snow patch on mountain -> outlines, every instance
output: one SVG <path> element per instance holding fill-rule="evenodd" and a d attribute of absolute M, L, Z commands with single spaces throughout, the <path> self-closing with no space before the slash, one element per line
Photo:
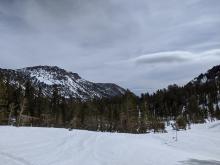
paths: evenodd
<path fill-rule="evenodd" d="M 207 80 L 207 76 L 205 76 L 201 79 L 201 83 L 203 83 L 203 84 L 207 82 L 208 78 Z"/>

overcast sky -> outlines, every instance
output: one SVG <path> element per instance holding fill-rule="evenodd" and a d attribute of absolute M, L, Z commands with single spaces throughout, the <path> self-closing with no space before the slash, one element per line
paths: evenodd
<path fill-rule="evenodd" d="M 96 82 L 113 82 L 131 90 L 136 93 L 145 92 L 151 92 L 164 87 L 170 84 L 176 83 L 180 85 L 189 81 L 202 72 L 204 72 L 214 65 L 220 64 L 220 0 L 0 0 L 0 67 L 5 68 L 21 68 L 26 66 L 41 65 L 56 65 L 70 71 L 77 72 L 82 77 L 88 80 Z"/>

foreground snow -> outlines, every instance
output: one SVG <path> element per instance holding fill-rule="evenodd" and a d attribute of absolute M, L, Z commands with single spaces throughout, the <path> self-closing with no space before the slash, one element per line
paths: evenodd
<path fill-rule="evenodd" d="M 163 165 L 167 164 L 171 165 L 186 164 L 196 165 L 201 164 L 209 164 L 216 165 L 220 164 L 220 121 L 212 123 L 193 125 L 191 130 L 183 131 L 178 132 L 178 142 L 175 141 L 175 131 L 170 130 L 165 134 L 152 134 L 136 135 L 126 134 L 93 132 L 76 130 L 70 131 L 65 129 L 43 128 L 30 128 L 20 127 L 20 128 L 5 126 L 0 127 L 0 165 Z"/>

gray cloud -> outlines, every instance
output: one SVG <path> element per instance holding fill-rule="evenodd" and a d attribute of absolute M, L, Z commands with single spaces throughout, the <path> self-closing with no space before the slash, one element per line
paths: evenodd
<path fill-rule="evenodd" d="M 152 91 L 158 88 L 164 87 L 170 83 L 175 82 L 181 84 L 189 80 L 194 76 L 214 65 L 219 63 L 220 29 L 220 0 L 214 0 L 210 1 L 204 0 L 170 0 L 166 1 L 162 0 L 105 0 L 26 0 L 0 0 L 0 49 L 1 67 L 18 68 L 33 65 L 57 65 L 69 70 L 77 72 L 85 78 L 93 81 L 110 82 L 114 82 L 131 89 L 140 89 Z"/>
<path fill-rule="evenodd" d="M 207 50 L 203 52 L 198 52 L 180 51 L 161 52 L 149 54 L 143 55 L 127 60 L 125 61 L 129 62 L 133 62 L 137 64 L 157 64 L 162 63 L 166 64 L 177 63 L 187 62 L 199 60 L 209 58 L 214 59 L 219 56 L 220 56 L 220 49 L 214 49 L 210 50 Z"/>
<path fill-rule="evenodd" d="M 171 52 L 164 52 L 149 54 L 140 56 L 133 59 L 131 60 L 134 61 L 138 64 L 149 64 L 166 63 L 174 63 L 185 62 L 190 60 L 190 56 L 192 56 L 192 53 L 188 52 L 180 51 L 175 51 Z"/>
<path fill-rule="evenodd" d="M 164 57 L 156 57 L 148 58 L 141 60 L 136 61 L 139 63 L 165 63 L 163 62 L 167 63 L 176 62 L 182 62 L 187 60 L 185 58 L 177 57 L 170 56 L 166 56 Z"/>

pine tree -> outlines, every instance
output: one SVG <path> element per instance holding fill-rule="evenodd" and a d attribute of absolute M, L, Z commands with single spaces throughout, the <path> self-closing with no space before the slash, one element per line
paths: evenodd
<path fill-rule="evenodd" d="M 204 116 L 202 111 L 201 113 L 201 110 L 198 104 L 198 102 L 196 96 L 192 95 L 189 99 L 189 100 L 188 104 L 186 108 L 190 118 L 193 123 L 199 123 L 204 122 Z"/>
<path fill-rule="evenodd" d="M 16 123 L 14 124 L 18 125 L 19 113 L 21 107 L 20 106 L 22 95 L 22 90 L 20 86 L 18 87 L 20 88 L 18 88 L 13 91 L 13 95 L 12 102 L 11 104 L 13 109 L 12 108 L 12 112 L 10 112 L 11 114 L 11 118 L 14 118 Z"/>
<path fill-rule="evenodd" d="M 133 133 L 137 133 L 138 129 L 139 110 L 137 106 L 137 99 L 135 95 L 129 91 L 128 90 L 125 96 L 126 115 L 127 121 L 126 119 L 127 123 L 127 131 Z"/>
<path fill-rule="evenodd" d="M 34 107 L 35 109 L 35 94 L 34 94 L 35 92 L 33 87 L 32 86 L 30 81 L 27 81 L 25 85 L 25 92 L 24 101 L 23 99 L 25 108 L 24 110 L 26 114 L 31 116 L 35 116 Z"/>
<path fill-rule="evenodd" d="M 146 95 L 142 95 L 141 98 L 141 104 L 140 102 L 141 106 L 139 108 L 140 112 L 139 110 L 139 132 L 141 133 L 145 133 L 147 130 L 147 123 L 149 119 L 150 114 L 149 113 L 149 105 L 147 100 L 148 94 Z"/>
<path fill-rule="evenodd" d="M 66 122 L 66 116 L 67 106 L 66 99 L 63 97 L 62 96 L 60 107 L 59 117 L 58 121 L 59 125 L 65 126 Z"/>
<path fill-rule="evenodd" d="M 36 114 L 37 112 L 36 116 L 41 117 L 42 112 L 44 107 L 43 102 L 43 97 L 42 88 L 40 87 L 37 92 L 37 96 L 35 101 L 36 103 L 35 107 L 36 109 Z"/>
<path fill-rule="evenodd" d="M 220 119 L 220 109 L 217 103 L 215 114 L 215 116 L 219 121 Z"/>
<path fill-rule="evenodd" d="M 8 95 L 6 86 L 2 79 L 0 79 L 0 124 L 7 124 L 8 122 Z"/>
<path fill-rule="evenodd" d="M 59 109 L 60 101 L 60 97 L 57 85 L 53 85 L 52 97 L 51 102 L 51 113 L 53 117 L 55 120 L 54 122 L 56 123 L 53 123 L 57 125 L 59 122 L 58 123 L 60 116 Z"/>
<path fill-rule="evenodd" d="M 213 104 L 211 101 L 208 105 L 209 113 L 210 116 L 209 116 L 211 119 L 212 122 L 215 116 L 215 112 L 214 109 Z"/>

